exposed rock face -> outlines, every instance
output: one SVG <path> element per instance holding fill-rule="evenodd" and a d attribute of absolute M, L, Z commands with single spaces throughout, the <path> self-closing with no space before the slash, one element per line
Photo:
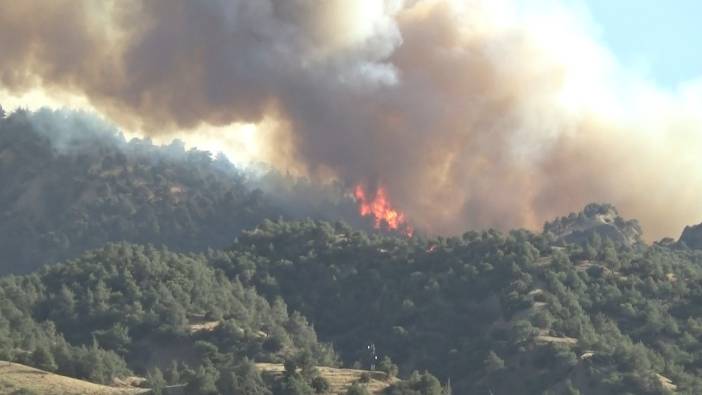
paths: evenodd
<path fill-rule="evenodd" d="M 616 244 L 631 246 L 642 242 L 642 229 L 637 220 L 626 220 L 621 217 L 615 207 L 609 204 L 602 204 L 590 203 L 579 213 L 572 213 L 568 216 L 559 218 L 544 225 L 544 233 L 550 233 L 557 239 L 567 243 L 585 244 L 596 234 L 600 237 L 610 239 Z"/>
<path fill-rule="evenodd" d="M 679 240 L 680 243 L 684 243 L 688 247 L 694 249 L 702 249 L 702 223 L 700 224 L 685 227 Z"/>

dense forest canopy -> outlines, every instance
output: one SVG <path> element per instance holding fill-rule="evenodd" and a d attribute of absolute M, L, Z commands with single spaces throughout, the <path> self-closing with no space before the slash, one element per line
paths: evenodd
<path fill-rule="evenodd" d="M 0 277 L 0 359 L 21 362 L 54 372 L 103 383 L 132 374 L 143 375 L 156 394 L 166 385 L 183 385 L 187 394 L 321 394 L 331 388 L 316 366 L 374 369 L 385 373 L 385 393 L 399 395 L 484 394 L 702 394 L 702 255 L 698 225 L 686 229 L 680 241 L 666 239 L 648 245 L 638 221 L 626 219 L 610 204 L 590 204 L 581 211 L 547 222 L 542 231 L 470 231 L 454 237 L 407 236 L 367 229 L 340 187 L 322 186 L 271 172 L 254 180 L 223 157 L 195 150 L 186 151 L 180 142 L 162 148 L 144 140 L 126 141 L 119 133 L 90 117 L 70 113 L 19 111 L 0 119 L 0 273 L 22 273 Z M 255 363 L 284 364 L 284 370 L 276 377 L 263 375 Z M 366 394 L 369 377 L 364 376 L 347 389 L 350 394 Z M 322 218 L 351 218 L 352 225 L 342 221 L 291 220 L 303 216 Z"/>
<path fill-rule="evenodd" d="M 597 235 L 585 244 L 563 244 L 552 235 L 526 232 L 469 232 L 460 237 L 431 239 L 399 237 L 358 232 L 340 222 L 267 222 L 242 234 L 230 248 L 197 254 L 177 254 L 162 248 L 117 243 L 27 276 L 3 278 L 0 284 L 3 302 L 0 329 L 4 356 L 32 362 L 47 350 L 48 365 L 58 371 L 103 381 L 130 370 L 144 373 L 180 362 L 193 378 L 199 374 L 220 379 L 224 372 L 245 370 L 244 361 L 291 361 L 370 368 L 365 346 L 374 344 L 388 371 L 397 363 L 400 376 L 423 380 L 411 372 L 429 370 L 456 393 L 612 393 L 658 394 L 672 392 L 694 394 L 702 391 L 699 369 L 702 363 L 702 318 L 698 307 L 702 298 L 702 253 L 677 244 L 625 245 Z M 100 373 L 79 367 L 83 352 L 101 357 Z M 398 386 L 392 386 L 393 393 L 410 393 Z"/>
<path fill-rule="evenodd" d="M 314 185 L 303 179 L 295 179 L 266 169 L 261 176 L 253 177 L 233 165 L 222 154 L 213 158 L 209 152 L 185 150 L 182 142 L 175 141 L 168 146 L 155 146 L 149 140 L 133 139 L 128 141 L 115 129 L 91 115 L 62 111 L 43 110 L 33 113 L 18 110 L 0 121 L 0 273 L 27 273 L 43 264 L 77 256 L 84 251 L 111 241 L 162 244 L 180 251 L 200 251 L 228 246 L 241 229 L 254 226 L 266 218 L 333 217 L 344 217 L 360 225 L 353 202 L 335 186 Z"/>
<path fill-rule="evenodd" d="M 524 231 L 501 232 L 468 232 L 459 238 L 419 239 L 369 236 L 340 225 L 313 222 L 268 223 L 242 235 L 229 251 L 210 253 L 212 264 L 270 297 L 282 295 L 289 305 L 309 317 L 323 340 L 331 341 L 347 363 L 360 359 L 363 343 L 371 340 L 406 373 L 416 369 L 429 369 L 446 381 L 449 377 L 457 393 L 506 393 L 559 391 L 567 384 L 585 393 L 660 393 L 666 391 L 657 375 L 671 378 L 681 391 L 693 394 L 702 391 L 698 368 L 702 364 L 698 327 L 702 253 L 677 245 L 622 245 L 596 234 L 585 244 L 565 244 L 550 233 L 536 234 Z"/>
<path fill-rule="evenodd" d="M 18 360 L 67 375 L 108 383 L 115 377 L 127 374 L 131 371 L 178 370 L 178 366 L 190 365 L 197 369 L 239 371 L 251 360 L 278 362 L 304 355 L 311 363 L 334 366 L 337 358 L 331 348 L 318 342 L 314 330 L 300 313 L 289 313 L 285 303 L 279 298 L 270 303 L 257 294 L 253 288 L 243 286 L 237 279 L 230 280 L 206 263 L 203 256 L 178 254 L 162 249 L 125 244 L 112 244 L 64 264 L 53 265 L 35 274 L 22 277 L 4 277 L 0 282 L 0 359 Z M 191 374 L 193 382 L 198 375 L 195 369 Z"/>

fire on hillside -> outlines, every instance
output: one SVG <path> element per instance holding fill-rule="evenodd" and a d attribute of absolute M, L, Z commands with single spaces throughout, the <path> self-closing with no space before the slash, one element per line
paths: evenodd
<path fill-rule="evenodd" d="M 388 195 L 385 189 L 382 185 L 377 188 L 374 194 L 371 195 L 360 183 L 354 187 L 354 196 L 357 202 L 360 216 L 371 216 L 374 222 L 375 228 L 379 229 L 383 227 L 403 233 L 409 237 L 412 237 L 414 230 L 412 226 L 407 223 L 405 214 L 394 208 L 390 202 Z"/>

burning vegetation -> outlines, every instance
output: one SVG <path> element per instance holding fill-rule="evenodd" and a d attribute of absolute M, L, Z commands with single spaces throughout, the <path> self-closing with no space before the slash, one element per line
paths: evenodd
<path fill-rule="evenodd" d="M 374 227 L 377 229 L 385 228 L 403 233 L 409 237 L 412 237 L 414 230 L 412 226 L 407 223 L 405 214 L 395 209 L 390 202 L 385 189 L 382 185 L 378 187 L 372 197 L 360 183 L 354 187 L 354 196 L 357 202 L 360 215 L 364 217 L 371 216 L 374 222 Z"/>

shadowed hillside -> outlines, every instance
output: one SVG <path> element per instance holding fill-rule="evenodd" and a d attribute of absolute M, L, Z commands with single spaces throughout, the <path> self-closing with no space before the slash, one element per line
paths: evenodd
<path fill-rule="evenodd" d="M 248 177 L 221 155 L 213 159 L 208 152 L 185 150 L 183 144 L 177 141 L 166 147 L 152 145 L 149 140 L 126 140 L 118 131 L 95 118 L 84 114 L 43 110 L 35 113 L 19 111 L 0 121 L 0 262 L 0 273 L 27 273 L 43 264 L 77 256 L 84 251 L 111 241 L 126 241 L 168 246 L 178 251 L 203 251 L 209 248 L 223 248 L 232 242 L 241 229 L 255 226 L 265 218 L 337 217 L 356 218 L 354 205 L 337 189 L 283 176 L 271 171 L 264 177 Z"/>

